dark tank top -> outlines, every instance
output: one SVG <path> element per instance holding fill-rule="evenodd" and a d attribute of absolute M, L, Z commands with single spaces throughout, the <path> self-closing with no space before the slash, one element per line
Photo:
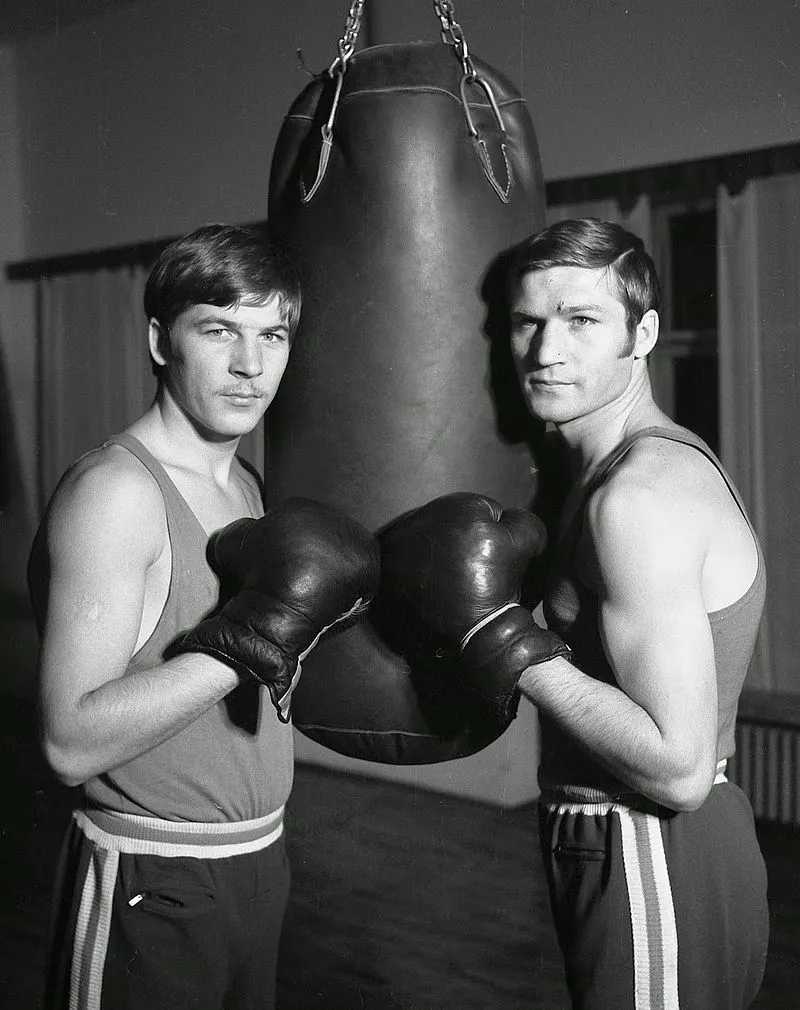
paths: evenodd
<path fill-rule="evenodd" d="M 543 612 L 548 625 L 570 645 L 576 666 L 593 678 L 616 686 L 614 675 L 605 653 L 600 634 L 598 597 L 577 575 L 575 556 L 589 499 L 634 444 L 646 437 L 664 438 L 694 447 L 708 458 L 720 473 L 750 527 L 757 547 L 758 565 L 753 582 L 741 598 L 725 608 L 708 614 L 714 649 L 718 697 L 717 757 L 720 761 L 733 755 L 735 724 L 739 697 L 754 647 L 765 599 L 766 583 L 765 568 L 761 548 L 739 495 L 718 459 L 704 442 L 686 429 L 651 427 L 636 432 L 622 442 L 604 459 L 584 490 L 576 513 L 556 544 L 543 600 Z M 542 747 L 539 780 L 542 790 L 559 790 L 571 786 L 613 796 L 631 790 L 596 763 L 550 720 L 541 714 Z"/>
<path fill-rule="evenodd" d="M 292 726 L 280 723 L 267 693 L 254 682 L 245 682 L 173 737 L 123 765 L 85 783 L 87 805 L 170 820 L 208 822 L 251 820 L 265 815 L 284 805 L 291 790 L 293 774 Z M 164 501 L 171 552 L 171 578 L 167 599 L 153 633 L 130 660 L 125 676 L 161 663 L 166 649 L 218 605 L 219 581 L 206 560 L 207 534 L 161 464 L 135 437 L 124 433 L 106 442 L 124 447 L 138 459 L 158 483 Z M 250 486 L 247 491 L 253 516 L 263 513 L 256 487 Z"/>

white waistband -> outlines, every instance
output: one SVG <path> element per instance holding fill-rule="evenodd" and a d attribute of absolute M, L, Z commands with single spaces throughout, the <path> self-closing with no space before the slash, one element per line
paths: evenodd
<path fill-rule="evenodd" d="M 632 793 L 622 793 L 614 796 L 597 788 L 571 785 L 549 786 L 543 789 L 539 801 L 541 805 L 552 812 L 569 813 L 604 814 L 616 811 L 636 811 L 648 813 L 657 813 L 660 805 L 640 794 Z M 717 763 L 713 785 L 717 785 L 728 781 L 726 774 L 727 760 L 723 759 Z"/>
<path fill-rule="evenodd" d="M 158 818 L 98 809 L 78 810 L 72 814 L 85 836 L 105 850 L 134 854 L 218 858 L 258 851 L 274 843 L 283 833 L 284 806 L 263 817 L 246 821 L 209 823 L 170 821 Z"/>

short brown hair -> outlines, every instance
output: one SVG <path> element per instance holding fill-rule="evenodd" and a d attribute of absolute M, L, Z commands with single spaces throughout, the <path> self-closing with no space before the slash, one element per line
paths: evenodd
<path fill-rule="evenodd" d="M 223 307 L 236 306 L 244 302 L 258 304 L 265 303 L 277 296 L 292 337 L 298 327 L 301 305 L 301 292 L 298 277 L 282 250 L 267 241 L 257 228 L 209 223 L 173 242 L 163 250 L 148 276 L 144 296 L 144 308 L 148 321 L 155 318 L 167 331 L 180 313 L 195 304 L 208 304 Z"/>
<path fill-rule="evenodd" d="M 662 299 L 662 289 L 653 260 L 646 251 L 642 240 L 617 224 L 596 218 L 583 218 L 560 221 L 533 235 L 518 246 L 511 258 L 508 273 L 508 293 L 512 297 L 522 279 L 527 273 L 563 266 L 572 266 L 590 269 L 606 269 L 625 311 L 628 331 L 632 334 L 645 313 L 651 309 L 659 311 Z"/>

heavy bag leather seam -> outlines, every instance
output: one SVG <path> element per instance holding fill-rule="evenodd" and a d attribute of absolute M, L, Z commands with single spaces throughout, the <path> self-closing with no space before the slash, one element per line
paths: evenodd
<path fill-rule="evenodd" d="M 389 88 L 362 90 L 344 95 L 340 101 L 340 107 L 355 98 L 385 94 L 417 93 L 422 94 L 440 94 L 453 99 L 461 107 L 461 99 L 446 89 L 427 87 L 406 87 L 404 88 Z M 299 112 L 291 112 L 285 117 L 285 121 L 300 121 L 313 123 L 316 116 Z M 527 104 L 524 98 L 510 98 L 498 102 L 498 107 L 503 109 Z M 491 110 L 491 105 L 487 103 L 478 102 L 469 104 L 472 109 Z"/>

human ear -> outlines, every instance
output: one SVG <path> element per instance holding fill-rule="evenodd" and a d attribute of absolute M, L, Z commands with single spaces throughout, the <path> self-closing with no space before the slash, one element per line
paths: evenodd
<path fill-rule="evenodd" d="M 153 318 L 149 321 L 148 336 L 149 348 L 151 356 L 156 364 L 160 366 L 166 365 L 169 354 L 169 340 L 168 333 L 157 319 Z"/>
<path fill-rule="evenodd" d="M 634 358 L 644 358 L 652 351 L 658 339 L 660 323 L 658 314 L 653 308 L 645 312 L 637 326 L 636 330 L 634 348 Z"/>

